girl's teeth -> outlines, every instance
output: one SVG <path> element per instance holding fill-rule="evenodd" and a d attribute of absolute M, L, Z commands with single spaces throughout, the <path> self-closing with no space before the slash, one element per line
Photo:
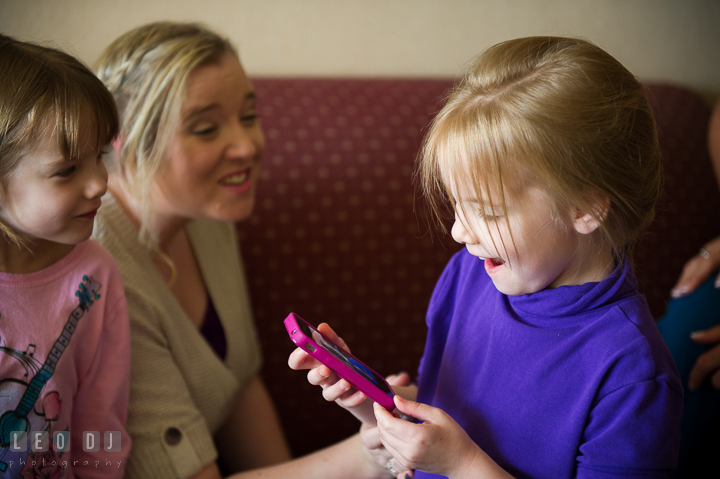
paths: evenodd
<path fill-rule="evenodd" d="M 248 173 L 243 173 L 241 174 L 236 174 L 223 179 L 221 182 L 223 184 L 235 186 L 239 185 L 247 181 Z"/>

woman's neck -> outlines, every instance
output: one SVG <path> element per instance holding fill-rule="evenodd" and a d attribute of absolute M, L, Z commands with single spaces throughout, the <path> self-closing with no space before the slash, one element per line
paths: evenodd
<path fill-rule="evenodd" d="M 169 214 L 161 208 L 153 211 L 153 227 L 158 243 L 153 249 L 152 260 L 157 270 L 171 289 L 177 278 L 178 270 L 177 245 L 188 243 L 185 232 L 184 226 L 188 223 L 188 219 L 179 215 Z M 142 212 L 138 201 L 129 191 L 126 185 L 113 180 L 112 175 L 107 187 L 118 205 L 128 219 L 133 223 L 136 228 L 140 229 Z"/>
<path fill-rule="evenodd" d="M 0 271 L 5 273 L 16 274 L 29 274 L 46 268 L 59 261 L 72 251 L 75 245 L 57 243 L 44 240 L 25 240 L 23 245 L 19 245 L 7 239 L 4 235 L 0 234 Z"/>
<path fill-rule="evenodd" d="M 184 227 L 188 222 L 187 218 L 172 214 L 167 213 L 161 210 L 155 209 L 153 212 L 153 229 L 158 241 L 158 247 L 162 252 L 167 252 L 173 242 L 175 242 L 179 234 L 184 234 Z M 118 205 L 135 227 L 140 229 L 142 213 L 139 201 L 130 193 L 126 185 L 112 179 L 112 176 L 107 187 Z"/>
<path fill-rule="evenodd" d="M 172 293 L 195 326 L 200 328 L 207 308 L 208 298 L 200 267 L 194 255 L 193 249 L 184 227 L 188 223 L 189 219 L 176 214 L 167 213 L 172 211 L 172 207 L 162 208 L 153 212 L 154 228 L 159 240 L 159 249 L 154 250 L 151 258 L 157 270 L 168 285 Z M 140 222 L 140 211 L 139 204 L 128 192 L 126 188 L 118 188 L 111 180 L 109 188 L 116 202 L 130 220 L 139 228 Z"/>

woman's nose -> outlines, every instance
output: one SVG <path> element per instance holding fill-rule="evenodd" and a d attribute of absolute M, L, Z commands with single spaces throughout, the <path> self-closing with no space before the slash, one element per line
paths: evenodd
<path fill-rule="evenodd" d="M 238 124 L 232 129 L 227 150 L 228 156 L 246 159 L 255 157 L 260 150 L 263 141 L 262 134 L 257 126 L 249 127 L 242 124 Z"/>

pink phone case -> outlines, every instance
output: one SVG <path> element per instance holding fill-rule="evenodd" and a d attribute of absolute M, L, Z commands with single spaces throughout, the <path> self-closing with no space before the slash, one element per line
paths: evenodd
<path fill-rule="evenodd" d="M 311 325 L 294 313 L 290 313 L 284 321 L 285 326 L 292 341 L 299 347 L 334 371 L 337 375 L 346 380 L 371 399 L 390 411 L 395 409 L 393 398 L 394 394 L 391 387 L 384 378 L 318 331 Z"/>

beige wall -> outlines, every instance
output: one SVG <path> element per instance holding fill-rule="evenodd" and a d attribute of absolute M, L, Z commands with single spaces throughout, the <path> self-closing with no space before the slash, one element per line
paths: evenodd
<path fill-rule="evenodd" d="M 710 98 L 720 93 L 720 1 L 716 0 L 0 0 L 0 30 L 21 39 L 37 41 L 51 41 L 92 64 L 109 41 L 133 26 L 160 19 L 201 21 L 230 36 L 239 46 L 244 65 L 252 75 L 286 76 L 290 75 L 453 76 L 472 56 L 493 43 L 518 36 L 541 34 L 579 35 L 591 39 L 619 59 L 643 80 L 668 80 L 687 85 Z"/>

